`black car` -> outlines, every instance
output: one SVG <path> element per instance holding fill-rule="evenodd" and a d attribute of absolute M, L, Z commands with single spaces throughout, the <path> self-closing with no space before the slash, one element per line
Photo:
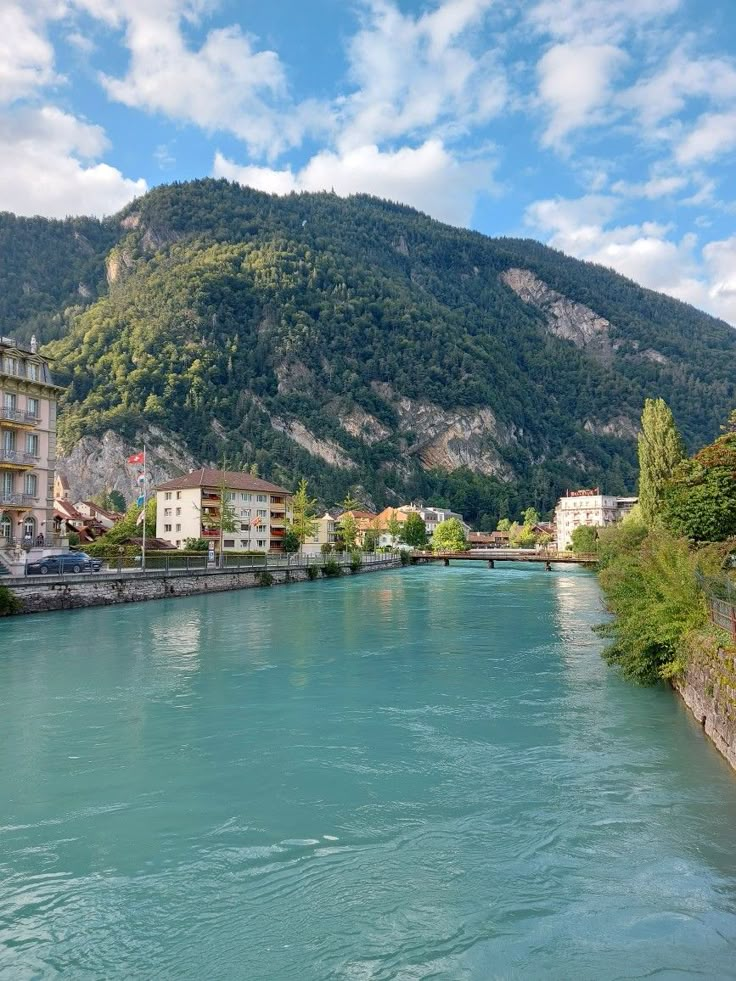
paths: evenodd
<path fill-rule="evenodd" d="M 100 572 L 102 565 L 102 560 L 99 558 L 93 557 L 84 552 L 78 552 L 73 554 L 77 554 L 80 558 L 85 559 L 90 563 L 90 571 L 95 572 Z"/>
<path fill-rule="evenodd" d="M 94 571 L 90 558 L 84 553 L 70 552 L 46 556 L 27 564 L 26 575 L 52 575 L 89 572 Z"/>

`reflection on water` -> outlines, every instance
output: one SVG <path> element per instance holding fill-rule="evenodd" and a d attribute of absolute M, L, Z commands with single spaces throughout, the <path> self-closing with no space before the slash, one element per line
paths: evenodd
<path fill-rule="evenodd" d="M 18 619 L 2 625 L 0 686 L 0 979 L 129 977 L 315 979 L 511 978 L 736 977 L 736 865 L 731 844 L 736 815 L 736 781 L 669 693 L 624 685 L 602 662 L 592 626 L 603 618 L 594 577 L 583 571 L 456 564 L 273 589 Z"/>

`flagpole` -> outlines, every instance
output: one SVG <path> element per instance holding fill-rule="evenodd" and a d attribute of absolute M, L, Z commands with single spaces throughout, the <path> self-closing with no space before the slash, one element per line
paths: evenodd
<path fill-rule="evenodd" d="M 147 493 L 147 477 L 146 468 L 147 464 L 146 449 L 146 443 L 144 440 L 143 463 L 143 524 L 142 547 L 142 571 L 145 572 L 146 566 L 146 515 Z"/>

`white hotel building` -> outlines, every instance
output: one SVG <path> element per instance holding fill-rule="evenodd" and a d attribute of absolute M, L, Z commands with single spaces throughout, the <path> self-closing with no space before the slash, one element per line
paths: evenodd
<path fill-rule="evenodd" d="M 559 500 L 555 512 L 556 536 L 558 551 L 566 551 L 572 542 L 572 533 L 578 526 L 604 527 L 614 524 L 623 519 L 638 501 L 638 497 L 622 497 L 600 494 L 599 488 L 569 491 Z"/>
<path fill-rule="evenodd" d="M 180 548 L 185 547 L 187 539 L 205 539 L 219 546 L 220 532 L 221 494 L 224 490 L 226 508 L 230 511 L 235 527 L 233 531 L 223 531 L 223 550 L 241 550 L 266 552 L 283 550 L 283 539 L 292 516 L 290 491 L 247 473 L 200 469 L 159 485 L 157 489 L 156 536 Z"/>

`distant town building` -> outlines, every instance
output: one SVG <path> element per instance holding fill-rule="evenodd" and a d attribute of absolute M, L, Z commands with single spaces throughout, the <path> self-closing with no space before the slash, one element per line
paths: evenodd
<path fill-rule="evenodd" d="M 616 523 L 628 514 L 638 501 L 637 497 L 621 497 L 601 494 L 598 487 L 590 489 L 568 491 L 558 502 L 555 513 L 556 537 L 558 551 L 566 551 L 572 542 L 572 533 L 578 526 L 605 527 Z"/>
<path fill-rule="evenodd" d="M 96 521 L 103 527 L 105 531 L 109 530 L 122 519 L 123 515 L 104 508 L 90 501 L 76 502 L 75 507 L 78 512 L 84 516 Z"/>
<path fill-rule="evenodd" d="M 340 514 L 337 509 L 336 511 L 327 511 L 321 516 L 315 520 L 315 530 L 314 535 L 306 539 L 303 548 L 303 552 L 315 554 L 321 551 L 322 546 L 326 545 L 335 546 L 338 535 L 338 525 L 340 518 Z"/>
<path fill-rule="evenodd" d="M 0 552 L 6 564 L 11 565 L 21 560 L 23 551 L 47 547 L 52 536 L 54 515 L 54 472 L 56 453 L 57 400 L 62 389 L 53 382 L 47 359 L 40 355 L 34 338 L 29 346 L 22 345 L 11 338 L 0 336 Z"/>
<path fill-rule="evenodd" d="M 220 539 L 221 494 L 224 490 L 226 516 L 230 513 L 234 530 L 223 529 L 223 550 L 244 550 L 265 552 L 283 550 L 283 541 L 291 515 L 291 493 L 284 488 L 246 473 L 202 468 L 159 485 L 156 492 L 156 536 L 180 549 L 185 546 L 187 539 L 203 539 L 211 541 L 218 547 Z"/>
<path fill-rule="evenodd" d="M 468 534 L 467 539 L 470 546 L 474 548 L 488 547 L 497 548 L 508 547 L 510 537 L 508 532 L 495 531 L 489 532 L 481 532 L 473 531 Z"/>
<path fill-rule="evenodd" d="M 462 515 L 449 509 L 436 507 L 427 507 L 411 503 L 394 508 L 386 508 L 374 518 L 373 526 L 381 531 L 379 546 L 384 547 L 392 544 L 390 535 L 386 532 L 387 525 L 393 514 L 400 524 L 405 523 L 411 513 L 417 513 L 424 522 L 428 539 L 431 539 L 438 524 L 450 518 L 457 518 L 462 525 L 466 536 L 470 534 L 470 527 L 464 520 Z"/>

